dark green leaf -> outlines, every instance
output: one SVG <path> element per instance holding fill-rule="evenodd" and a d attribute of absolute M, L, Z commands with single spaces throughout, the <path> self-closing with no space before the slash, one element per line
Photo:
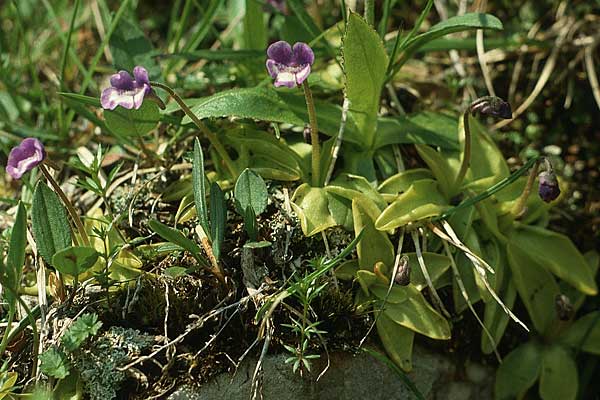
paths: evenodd
<path fill-rule="evenodd" d="M 184 236 L 181 232 L 166 225 L 156 220 L 151 220 L 149 223 L 150 228 L 164 239 L 179 246 L 188 251 L 196 257 L 200 257 L 201 251 L 200 247 L 196 243 Z"/>
<path fill-rule="evenodd" d="M 343 49 L 344 71 L 346 79 L 346 94 L 350 102 L 350 114 L 356 123 L 358 130 L 362 133 L 361 138 L 362 147 L 370 150 L 374 149 L 381 90 L 384 82 L 388 59 L 382 42 L 378 34 L 356 13 L 351 13 L 348 18 L 348 22 L 343 40 Z"/>
<path fill-rule="evenodd" d="M 245 210 L 249 207 L 251 207 L 256 215 L 260 215 L 266 209 L 268 196 L 267 186 L 262 178 L 255 172 L 249 169 L 245 169 L 239 176 L 235 184 L 234 194 L 238 210 Z"/>
<path fill-rule="evenodd" d="M 595 311 L 585 315 L 579 319 L 560 337 L 560 341 L 576 349 L 580 349 L 593 354 L 600 355 L 600 311 Z"/>
<path fill-rule="evenodd" d="M 201 227 L 202 227 L 206 235 L 210 235 L 211 231 L 208 216 L 208 209 L 206 201 L 205 171 L 204 164 L 204 158 L 201 146 L 199 140 L 196 138 L 194 142 L 194 148 L 192 177 L 193 185 L 194 201 L 198 218 L 199 218 Z"/>
<path fill-rule="evenodd" d="M 540 376 L 539 393 L 541 398 L 545 400 L 575 400 L 577 396 L 579 376 L 578 376 L 577 367 L 573 358 L 565 348 L 557 345 L 551 345 L 544 350 L 542 360 L 542 367 Z"/>
<path fill-rule="evenodd" d="M 20 286 L 21 277 L 23 266 L 25 259 L 25 253 L 27 242 L 27 212 L 22 202 L 19 202 L 18 208 L 11 234 L 10 241 L 6 263 L 6 285 L 17 292 Z M 13 296 L 11 292 L 9 296 Z"/>
<path fill-rule="evenodd" d="M 68 220 L 67 213 L 58 196 L 43 182 L 39 182 L 36 186 L 34 193 L 31 210 L 32 228 L 38 251 L 48 264 L 52 264 L 52 259 L 55 253 L 71 245 L 71 229 Z"/>
<path fill-rule="evenodd" d="M 136 22 L 123 18 L 119 22 L 113 34 L 110 38 L 109 43 L 110 50 L 113 56 L 113 64 L 116 70 L 125 70 L 131 72 L 135 66 L 140 65 L 147 69 L 151 77 L 156 77 L 161 73 L 158 65 L 152 56 L 154 50 L 152 44 L 146 37 Z"/>
<path fill-rule="evenodd" d="M 122 107 L 118 107 L 113 110 L 104 110 L 104 116 L 106 123 L 110 130 L 118 136 L 126 138 L 135 137 L 143 137 L 155 128 L 160 118 L 160 112 L 157 104 L 151 101 L 147 100 L 142 103 L 140 108 L 136 110 L 134 109 L 129 110 Z"/>
<path fill-rule="evenodd" d="M 528 342 L 514 350 L 505 357 L 496 374 L 495 391 L 495 396 L 496 400 L 513 400 L 518 398 L 522 398 L 529 388 L 533 386 L 539 377 L 542 361 L 542 357 L 540 349 L 535 343 Z"/>
<path fill-rule="evenodd" d="M 224 238 L 227 213 L 226 204 L 224 194 L 219 185 L 215 182 L 211 183 L 210 200 L 210 210 L 212 247 L 215 258 L 219 261 L 221 252 L 221 248 Z"/>
<path fill-rule="evenodd" d="M 52 377 L 59 379 L 63 379 L 69 375 L 69 371 L 70 367 L 68 360 L 65 354 L 57 348 L 53 346 L 40 355 L 40 370 L 45 374 Z"/>
<path fill-rule="evenodd" d="M 98 321 L 98 315 L 94 313 L 85 313 L 78 318 L 67 330 L 60 340 L 65 349 L 72 352 L 79 348 L 81 345 L 88 337 L 96 335 L 102 325 L 102 321 Z"/>

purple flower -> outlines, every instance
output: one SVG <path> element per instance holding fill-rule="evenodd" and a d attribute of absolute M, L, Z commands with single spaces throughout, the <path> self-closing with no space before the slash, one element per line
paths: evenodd
<path fill-rule="evenodd" d="M 288 12 L 285 0 L 266 0 L 266 3 L 283 14 L 287 15 Z"/>
<path fill-rule="evenodd" d="M 152 90 L 146 69 L 140 66 L 136 66 L 133 70 L 134 79 L 127 71 L 120 70 L 117 74 L 112 75 L 110 79 L 111 87 L 107 88 L 102 92 L 101 99 L 102 108 L 106 109 L 113 110 L 119 105 L 127 109 L 138 109 L 141 107 L 144 97 L 151 94 Z"/>
<path fill-rule="evenodd" d="M 24 174 L 32 169 L 42 162 L 45 159 L 46 155 L 43 144 L 37 138 L 26 138 L 17 146 L 12 149 L 9 155 L 6 169 L 7 173 L 15 179 L 20 179 Z"/>
<path fill-rule="evenodd" d="M 557 178 L 553 172 L 545 171 L 539 174 L 539 196 L 543 201 L 548 203 L 556 199 L 560 194 L 560 190 Z"/>
<path fill-rule="evenodd" d="M 266 62 L 267 69 L 272 78 L 276 78 L 274 83 L 275 87 L 284 86 L 291 88 L 302 84 L 311 72 L 311 66 L 314 61 L 314 54 L 311 48 L 307 44 L 300 42 L 295 43 L 293 48 L 286 41 L 279 41 L 270 45 L 267 51 L 268 58 Z"/>

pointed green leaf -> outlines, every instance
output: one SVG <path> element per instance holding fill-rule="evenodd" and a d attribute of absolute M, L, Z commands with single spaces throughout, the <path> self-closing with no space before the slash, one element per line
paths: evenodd
<path fill-rule="evenodd" d="M 514 232 L 514 243 L 520 247 L 523 251 L 527 251 L 532 258 L 549 270 L 554 274 L 587 295 L 593 295 L 597 294 L 597 287 L 592 273 L 584 257 L 577 249 L 569 238 L 561 234 L 537 227 L 533 226 L 525 226 Z"/>
<path fill-rule="evenodd" d="M 535 327 L 538 332 L 543 333 L 552 326 L 556 319 L 554 310 L 556 297 L 559 293 L 559 288 L 552 274 L 539 264 L 525 251 L 511 241 L 507 246 L 507 251 L 508 259 L 514 282 L 520 297 L 526 307 Z"/>
<path fill-rule="evenodd" d="M 11 233 L 10 240 L 6 262 L 6 272 L 2 271 L 3 277 L 7 286 L 13 289 L 16 294 L 21 284 L 21 278 L 23 267 L 25 260 L 25 254 L 27 242 L 27 212 L 22 202 L 19 202 L 17 212 Z M 7 291 L 5 294 L 12 298 L 12 293 Z"/>
<path fill-rule="evenodd" d="M 595 311 L 585 315 L 579 319 L 558 339 L 563 343 L 572 347 L 575 349 L 580 349 L 589 353 L 600 355 L 600 311 Z"/>
<path fill-rule="evenodd" d="M 260 215 L 266 209 L 268 196 L 268 192 L 267 187 L 263 179 L 255 172 L 249 169 L 245 169 L 239 176 L 235 185 L 234 194 L 237 206 L 239 210 L 245 210 L 249 207 L 251 207 L 256 215 Z"/>
<path fill-rule="evenodd" d="M 148 222 L 150 228 L 164 239 L 179 246 L 188 251 L 198 258 L 201 253 L 201 248 L 194 242 L 186 237 L 179 231 L 168 226 L 156 220 L 152 220 Z"/>
<path fill-rule="evenodd" d="M 227 215 L 226 203 L 225 201 L 224 194 L 219 185 L 215 182 L 211 183 L 210 200 L 210 207 L 211 229 L 212 246 L 214 255 L 217 260 L 220 260 L 221 247 L 224 240 L 226 219 Z"/>
<path fill-rule="evenodd" d="M 194 148 L 193 163 L 192 176 L 194 200 L 197 215 L 200 221 L 200 224 L 206 235 L 210 235 L 210 226 L 208 216 L 208 209 L 206 199 L 207 194 L 206 192 L 204 158 L 201 146 L 197 137 L 194 142 Z"/>
<path fill-rule="evenodd" d="M 373 149 L 375 137 L 381 92 L 388 63 L 388 58 L 380 37 L 357 13 L 350 13 L 343 41 L 342 55 L 343 59 L 344 72 L 346 79 L 346 94 L 350 102 L 350 114 L 362 135 L 361 142 L 364 148 Z"/>

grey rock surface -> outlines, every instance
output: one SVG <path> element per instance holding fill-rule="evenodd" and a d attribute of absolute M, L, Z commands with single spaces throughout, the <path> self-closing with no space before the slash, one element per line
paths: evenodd
<path fill-rule="evenodd" d="M 316 378 L 326 364 L 326 358 L 314 363 L 312 376 L 303 378 L 292 372 L 291 364 L 284 364 L 287 355 L 269 355 L 264 360 L 264 370 L 262 392 L 263 400 L 371 400 L 412 399 L 416 398 L 408 388 L 389 367 L 365 353 L 354 355 L 347 353 L 333 353 L 330 360 L 331 364 L 326 373 L 316 382 Z M 486 377 L 487 370 L 483 369 L 476 372 L 479 382 L 475 383 L 469 380 L 453 381 L 455 369 L 447 356 L 429 352 L 419 347 L 415 347 L 413 357 L 413 371 L 408 375 L 427 399 L 467 400 L 471 398 L 484 399 L 489 398 L 484 387 L 489 387 L 493 381 L 493 372 Z M 185 386 L 179 388 L 167 399 L 172 400 L 246 400 L 250 399 L 252 377 L 256 360 L 247 360 L 241 364 L 235 375 L 227 374 L 218 375 L 215 379 L 201 387 Z"/>

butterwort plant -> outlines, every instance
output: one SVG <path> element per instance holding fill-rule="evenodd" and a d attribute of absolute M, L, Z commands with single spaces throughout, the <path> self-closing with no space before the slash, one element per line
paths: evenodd
<path fill-rule="evenodd" d="M 274 80 L 274 86 L 279 87 L 284 86 L 290 88 L 302 86 L 306 101 L 310 127 L 310 134 L 312 150 L 312 186 L 320 186 L 320 144 L 318 138 L 318 126 L 312 93 L 307 79 L 311 72 L 311 68 L 314 62 L 314 53 L 310 46 L 305 43 L 298 42 L 291 46 L 287 41 L 278 41 L 268 46 L 267 53 L 266 67 L 269 74 Z"/>
<path fill-rule="evenodd" d="M 13 178 L 17 180 L 21 179 L 24 174 L 38 167 L 47 180 L 54 189 L 67 209 L 82 239 L 89 246 L 89 239 L 79 215 L 59 185 L 46 168 L 44 164 L 46 160 L 47 156 L 43 143 L 38 138 L 24 138 L 20 144 L 16 146 L 10 151 L 6 168 L 6 172 Z"/>
<path fill-rule="evenodd" d="M 133 77 L 126 71 L 121 70 L 117 73 L 112 75 L 110 79 L 110 86 L 102 91 L 101 98 L 101 105 L 103 109 L 111 111 L 115 109 L 119 106 L 129 110 L 138 110 L 142 105 L 145 99 L 156 102 L 162 110 L 166 107 L 154 91 L 152 87 L 156 87 L 166 91 L 178 104 L 187 116 L 192 120 L 202 133 L 206 136 L 221 158 L 225 166 L 231 174 L 234 180 L 238 174 L 236 168 L 225 149 L 217 137 L 190 109 L 179 95 L 170 87 L 162 83 L 150 81 L 147 70 L 142 66 L 136 66 L 133 70 Z"/>

